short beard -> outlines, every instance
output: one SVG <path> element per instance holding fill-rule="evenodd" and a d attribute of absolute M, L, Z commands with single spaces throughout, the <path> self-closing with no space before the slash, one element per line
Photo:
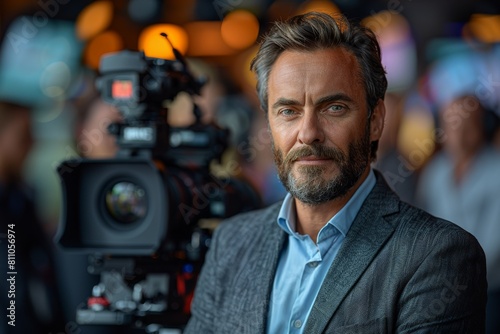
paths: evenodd
<path fill-rule="evenodd" d="M 293 197 L 306 204 L 311 205 L 318 205 L 342 197 L 354 186 L 370 163 L 370 143 L 369 120 L 363 137 L 356 141 L 349 144 L 347 155 L 339 149 L 325 146 L 321 144 L 307 145 L 291 151 L 284 157 L 282 151 L 275 148 L 274 141 L 272 142 L 272 146 L 279 177 L 285 188 Z M 325 168 L 321 166 L 300 166 L 297 170 L 301 173 L 302 182 L 294 177 L 292 171 L 292 165 L 298 158 L 310 155 L 330 159 L 333 163 L 337 164 L 339 171 L 339 175 L 330 179 L 324 179 L 321 175 L 325 172 Z"/>

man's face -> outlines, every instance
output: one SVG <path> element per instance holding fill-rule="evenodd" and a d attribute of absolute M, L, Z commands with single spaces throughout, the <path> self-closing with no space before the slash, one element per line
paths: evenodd
<path fill-rule="evenodd" d="M 4 177 L 14 180 L 21 178 L 23 166 L 28 155 L 32 147 L 33 143 L 30 110 L 23 107 L 16 107 L 12 111 L 14 115 L 5 126 L 0 133 L 0 151 L 3 167 Z"/>
<path fill-rule="evenodd" d="M 484 115 L 477 99 L 471 96 L 467 96 L 458 98 L 447 104 L 442 108 L 441 121 L 445 136 L 444 147 L 451 155 L 458 159 L 473 156 L 484 144 L 484 130 L 482 120 Z"/>
<path fill-rule="evenodd" d="M 77 146 L 82 155 L 88 158 L 110 158 L 116 155 L 118 148 L 115 137 L 108 132 L 108 126 L 112 123 L 119 123 L 122 121 L 122 117 L 119 111 L 113 106 L 101 100 L 98 100 L 92 104 L 87 119 L 83 122 L 82 126 L 77 135 L 78 142 Z"/>
<path fill-rule="evenodd" d="M 271 70 L 268 83 L 268 114 L 270 130 L 273 140 L 273 150 L 279 176 L 287 190 L 296 198 L 306 204 L 320 204 L 344 195 L 354 186 L 364 172 L 370 167 L 370 142 L 379 139 L 383 125 L 378 116 L 374 125 L 368 121 L 368 109 L 359 67 L 355 57 L 343 48 L 333 48 L 309 52 L 286 51 L 280 55 Z"/>

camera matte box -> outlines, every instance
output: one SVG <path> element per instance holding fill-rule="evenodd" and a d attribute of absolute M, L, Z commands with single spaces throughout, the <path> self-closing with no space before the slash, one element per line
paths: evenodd
<path fill-rule="evenodd" d="M 100 253 L 112 255 L 151 255 L 161 246 L 161 242 L 166 239 L 168 228 L 169 199 L 162 174 L 155 166 L 152 161 L 144 159 L 122 159 L 116 158 L 99 160 L 79 159 L 65 161 L 58 168 L 63 190 L 63 208 L 56 238 L 64 248 L 86 251 L 88 253 Z M 107 209 L 105 198 L 106 192 L 117 182 L 129 182 L 137 185 L 145 191 L 146 212 L 144 216 L 136 221 L 124 224 L 114 219 Z"/>

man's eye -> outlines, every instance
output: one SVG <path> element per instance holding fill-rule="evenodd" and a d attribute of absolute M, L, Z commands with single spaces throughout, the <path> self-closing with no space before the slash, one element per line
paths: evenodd
<path fill-rule="evenodd" d="M 343 105 L 330 105 L 326 110 L 326 112 L 337 113 L 344 112 L 346 109 L 347 108 Z"/>
<path fill-rule="evenodd" d="M 295 115 L 295 111 L 291 109 L 284 109 L 280 111 L 280 114 L 284 116 L 291 116 Z"/>

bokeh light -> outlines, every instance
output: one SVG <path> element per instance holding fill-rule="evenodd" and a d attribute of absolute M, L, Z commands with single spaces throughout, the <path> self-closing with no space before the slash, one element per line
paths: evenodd
<path fill-rule="evenodd" d="M 251 62 L 256 55 L 258 50 L 258 46 L 254 45 L 238 55 L 236 59 L 233 63 L 231 67 L 231 76 L 240 89 L 245 93 L 245 95 L 253 105 L 257 106 L 261 105 L 256 93 L 256 83 L 257 81 L 254 73 L 250 70 L 250 66 Z"/>
<path fill-rule="evenodd" d="M 64 95 L 71 82 L 71 71 L 68 65 L 61 61 L 57 61 L 45 67 L 41 75 L 40 80 L 40 84 L 42 92 L 47 96 L 51 98 L 55 98 L 64 97 Z"/>
<path fill-rule="evenodd" d="M 418 169 L 422 167 L 428 160 L 434 151 L 436 142 L 435 133 L 435 125 L 432 113 L 421 106 L 415 106 L 406 112 L 403 117 L 400 125 L 398 143 L 399 148 L 401 152 L 408 160 L 408 161 L 413 168 Z"/>
<path fill-rule="evenodd" d="M 153 25 L 146 28 L 140 33 L 138 44 L 139 50 L 142 50 L 149 57 L 168 59 L 175 59 L 175 57 L 171 47 L 167 40 L 159 34 L 163 33 L 167 34 L 168 38 L 172 44 L 181 54 L 185 54 L 189 45 L 187 32 L 180 26 L 169 24 L 156 24 L 158 25 Z"/>
<path fill-rule="evenodd" d="M 235 10 L 224 17 L 221 26 L 221 34 L 222 38 L 227 45 L 235 49 L 244 49 L 254 44 L 258 36 L 259 30 L 259 23 L 257 18 L 251 13 L 245 10 Z"/>
<path fill-rule="evenodd" d="M 463 33 L 466 37 L 471 34 L 473 38 L 486 43 L 493 43 L 500 42 L 500 15 L 473 14 L 469 22 L 463 27 Z"/>
<path fill-rule="evenodd" d="M 389 92 L 404 91 L 410 88 L 413 84 L 417 77 L 417 59 L 416 46 L 411 32 L 410 25 L 406 18 L 395 11 L 385 10 L 369 16 L 362 20 L 363 25 L 373 30 L 379 41 L 382 57 L 382 62 L 387 74 Z"/>
<path fill-rule="evenodd" d="M 89 5 L 81 12 L 77 18 L 76 22 L 76 26 L 77 36 L 82 40 L 87 40 L 98 34 L 108 28 L 113 18 L 113 4 L 109 1 L 98 1 Z"/>
<path fill-rule="evenodd" d="M 306 1 L 299 9 L 297 14 L 302 14 L 313 11 L 320 12 L 322 12 L 330 14 L 340 13 L 341 12 L 339 8 L 332 2 L 328 0 L 309 0 L 311 1 Z"/>
<path fill-rule="evenodd" d="M 189 35 L 189 45 L 187 53 L 188 56 L 218 56 L 234 54 L 236 50 L 226 44 L 221 35 L 221 22 L 215 21 L 196 21 L 186 24 L 184 27 Z"/>
<path fill-rule="evenodd" d="M 100 59 L 104 54 L 112 52 L 120 51 L 123 47 L 123 43 L 122 39 L 119 34 L 113 31 L 106 31 L 93 38 L 88 44 L 84 52 L 84 61 L 86 65 L 90 68 L 94 69 L 98 69 L 99 65 Z"/>

